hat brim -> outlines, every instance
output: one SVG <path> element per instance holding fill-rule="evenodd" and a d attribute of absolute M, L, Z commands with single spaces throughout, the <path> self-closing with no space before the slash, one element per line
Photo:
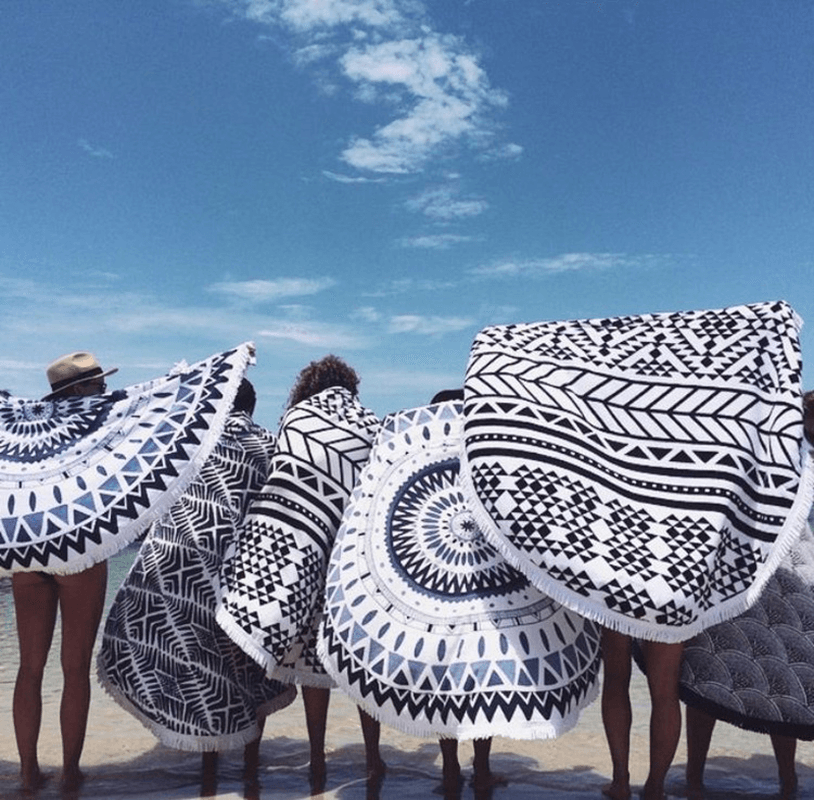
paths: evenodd
<path fill-rule="evenodd" d="M 112 368 L 112 369 L 99 373 L 83 377 L 80 377 L 60 387 L 57 391 L 53 391 L 42 398 L 42 400 L 51 400 L 57 395 L 61 394 L 64 390 L 72 386 L 90 381 L 93 381 L 101 379 L 118 372 L 118 368 Z"/>

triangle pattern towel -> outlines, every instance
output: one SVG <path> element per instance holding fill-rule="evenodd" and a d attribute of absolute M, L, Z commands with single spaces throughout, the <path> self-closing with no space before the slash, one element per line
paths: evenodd
<path fill-rule="evenodd" d="M 66 574 L 79 572 L 113 555 L 137 537 L 172 505 L 196 474 L 218 441 L 238 386 L 253 356 L 252 343 L 245 344 L 190 366 L 183 363 L 164 377 L 99 396 L 70 398 L 50 401 L 0 397 L 0 575 L 27 570 Z"/>
<path fill-rule="evenodd" d="M 314 638 L 319 622 L 328 559 L 345 504 L 366 460 L 380 420 L 345 388 L 332 387 L 289 408 L 282 420 L 268 479 L 251 506 L 240 530 L 236 550 L 222 570 L 222 600 L 216 620 L 240 647 L 277 679 L 317 686 L 332 685 L 317 657 Z"/>
<path fill-rule="evenodd" d="M 484 538 L 465 501 L 459 483 L 461 404 L 446 402 L 387 415 L 345 514 L 331 557 L 319 649 L 324 665 L 342 690 L 379 721 L 413 735 L 467 739 L 500 735 L 515 738 L 550 738 L 567 731 L 597 694 L 599 670 L 599 629 L 592 621 L 574 614 L 537 590 Z"/>
<path fill-rule="evenodd" d="M 463 482 L 480 524 L 506 557 L 543 591 L 577 611 L 628 635 L 665 642 L 686 640 L 709 625 L 737 615 L 754 602 L 765 583 L 802 530 L 812 495 L 812 465 L 802 444 L 801 358 L 798 337 L 801 320 L 783 301 L 713 310 L 489 327 L 479 333 L 472 346 L 465 381 Z"/>

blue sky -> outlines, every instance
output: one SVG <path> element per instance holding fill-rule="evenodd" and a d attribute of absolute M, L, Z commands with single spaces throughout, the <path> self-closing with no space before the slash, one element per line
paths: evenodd
<path fill-rule="evenodd" d="M 720 307 L 783 298 L 808 321 L 802 332 L 804 358 L 814 359 L 814 270 L 814 6 L 807 0 L 448 0 L 422 3 L 409 0 L 100 0 L 4 0 L 0 5 L 0 322 L 0 386 L 27 397 L 46 393 L 44 365 L 65 351 L 87 349 L 121 372 L 110 382 L 123 386 L 161 374 L 182 358 L 191 362 L 246 340 L 256 341 L 258 362 L 250 375 L 259 393 L 258 421 L 275 426 L 294 376 L 305 363 L 333 351 L 361 373 L 361 399 L 380 414 L 427 402 L 436 390 L 460 385 L 473 335 L 488 324 Z"/>

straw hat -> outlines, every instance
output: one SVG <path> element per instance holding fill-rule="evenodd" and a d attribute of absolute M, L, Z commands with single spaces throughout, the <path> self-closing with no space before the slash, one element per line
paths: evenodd
<path fill-rule="evenodd" d="M 66 388 L 86 381 L 105 377 L 119 371 L 115 368 L 104 372 L 92 353 L 81 351 L 77 351 L 63 356 L 54 361 L 47 367 L 46 374 L 52 390 L 44 399 L 49 399 Z"/>

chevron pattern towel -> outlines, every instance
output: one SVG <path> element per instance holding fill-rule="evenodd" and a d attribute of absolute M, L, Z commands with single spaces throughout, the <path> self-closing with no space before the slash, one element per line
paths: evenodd
<path fill-rule="evenodd" d="M 266 679 L 265 671 L 246 655 L 216 624 L 220 569 L 227 551 L 234 545 L 235 533 L 252 499 L 265 482 L 275 441 L 273 435 L 253 423 L 246 413 L 232 413 L 220 441 L 195 480 L 165 516 L 151 527 L 130 571 L 116 595 L 105 625 L 97 664 L 100 681 L 115 700 L 140 720 L 168 747 L 196 751 L 223 750 L 242 746 L 259 736 L 258 714 L 266 714 L 290 704 L 296 694 L 294 687 Z"/>
<path fill-rule="evenodd" d="M 458 480 L 461 426 L 461 404 L 449 402 L 400 412 L 386 417 L 344 516 L 331 557 L 319 653 L 340 688 L 378 720 L 414 735 L 450 736 L 461 739 L 500 735 L 516 738 L 550 738 L 569 729 L 598 692 L 599 630 L 593 622 L 570 612 L 535 589 L 484 539 L 462 496 Z"/>
<path fill-rule="evenodd" d="M 474 341 L 466 374 L 462 479 L 480 524 L 503 553 L 539 588 L 575 610 L 632 636 L 663 641 L 684 641 L 707 626 L 739 614 L 752 603 L 802 529 L 812 494 L 812 469 L 802 444 L 799 319 L 786 303 L 777 301 L 718 310 L 574 321 L 498 326 L 482 330 Z"/>
<path fill-rule="evenodd" d="M 328 558 L 345 505 L 362 465 L 366 462 L 379 420 L 345 389 L 334 386 L 294 406 L 283 417 L 268 479 L 250 508 L 239 533 L 236 553 L 226 560 L 222 573 L 223 596 L 217 619 L 231 638 L 275 678 L 317 686 L 332 685 L 316 655 L 314 637 L 319 621 Z"/>
<path fill-rule="evenodd" d="M 81 571 L 112 555 L 132 541 L 167 510 L 195 476 L 219 438 L 237 388 L 253 355 L 253 345 L 248 343 L 190 366 L 183 365 L 164 377 L 101 396 L 47 401 L 0 396 L 0 575 L 27 570 L 66 574 Z"/>

